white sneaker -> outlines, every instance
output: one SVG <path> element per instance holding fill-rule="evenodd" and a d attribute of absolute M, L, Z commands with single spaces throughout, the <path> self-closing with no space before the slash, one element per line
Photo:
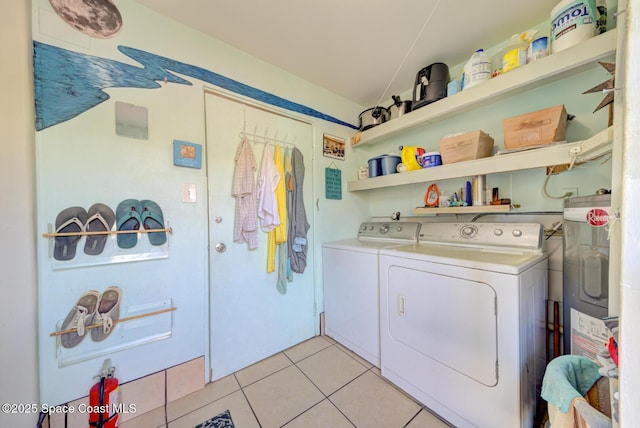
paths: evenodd
<path fill-rule="evenodd" d="M 79 344 L 85 336 L 85 327 L 91 323 L 101 298 L 100 292 L 94 290 L 90 290 L 82 295 L 75 305 L 70 311 L 61 326 L 61 330 L 70 330 L 75 329 L 76 331 L 60 335 L 61 345 L 66 348 L 71 348 Z"/>
<path fill-rule="evenodd" d="M 102 294 L 99 304 L 91 323 L 95 325 L 101 325 L 101 327 L 96 327 L 91 329 L 91 336 L 94 341 L 101 341 L 107 338 L 113 329 L 114 323 L 119 317 L 119 311 L 122 292 L 120 288 L 116 286 L 110 286 Z"/>

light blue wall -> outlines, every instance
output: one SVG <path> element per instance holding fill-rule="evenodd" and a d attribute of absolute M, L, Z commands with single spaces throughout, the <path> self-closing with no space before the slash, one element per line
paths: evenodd
<path fill-rule="evenodd" d="M 157 249 L 147 245 L 145 236 L 135 250 L 120 252 L 111 238 L 102 256 L 82 255 L 82 239 L 76 257 L 67 263 L 51 258 L 51 239 L 38 238 L 40 383 L 42 402 L 59 403 L 85 395 L 105 357 L 109 357 L 117 368 L 120 381 L 125 382 L 206 354 L 208 341 L 207 218 L 205 169 L 180 168 L 173 165 L 173 141 L 177 139 L 205 146 L 204 111 L 204 88 L 212 83 L 182 75 L 191 85 L 166 82 L 154 90 L 105 84 L 108 99 L 70 119 L 39 130 L 36 134 L 37 230 L 39 235 L 50 230 L 59 211 L 71 206 L 88 207 L 100 201 L 115 209 L 120 201 L 129 198 L 155 200 L 162 208 L 164 216 L 172 230 L 164 258 L 116 263 L 114 257 L 123 254 L 138 257 Z M 313 138 L 317 153 L 304 161 L 317 176 L 308 178 L 315 184 L 312 209 L 317 220 L 312 228 L 316 254 L 322 242 L 336 235 L 352 234 L 358 223 L 370 216 L 365 196 L 346 194 L 346 180 L 358 163 L 348 144 L 345 162 L 322 157 L 322 133 L 328 133 L 348 140 L 353 132 L 351 128 L 314 116 L 318 111 L 348 123 L 355 123 L 360 107 L 149 10 L 133 2 L 118 4 L 124 23 L 123 31 L 112 39 L 91 39 L 69 27 L 56 16 L 47 0 L 33 1 L 33 36 L 35 41 L 70 51 L 141 67 L 118 49 L 118 45 L 131 47 L 227 77 L 280 100 L 307 107 L 314 130 Z M 123 288 L 122 311 L 145 303 L 155 307 L 166 301 L 178 309 L 170 316 L 149 317 L 146 322 L 119 323 L 113 334 L 102 344 L 93 343 L 89 337 L 72 350 L 61 349 L 49 335 L 66 315 L 83 292 L 93 289 L 100 291 L 112 284 Z M 115 135 L 115 101 L 147 107 L 149 112 L 149 136 L 147 141 Z M 324 170 L 332 161 L 343 170 L 343 201 L 324 200 Z M 90 78 L 109 83 L 112 78 L 105 67 L 91 64 L 85 67 Z M 196 203 L 182 203 L 182 185 L 186 183 L 195 184 L 199 197 Z M 167 332 L 166 323 L 171 336 L 123 349 L 117 348 Z M 317 311 L 322 311 L 322 287 L 316 287 Z M 317 265 L 308 270 L 317 284 L 321 283 Z M 339 213 L 352 212 L 348 219 Z M 126 71 L 137 75 L 137 68 Z"/>

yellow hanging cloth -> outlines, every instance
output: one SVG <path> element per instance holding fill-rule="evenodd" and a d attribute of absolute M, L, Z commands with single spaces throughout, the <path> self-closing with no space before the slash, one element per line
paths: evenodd
<path fill-rule="evenodd" d="M 280 179 L 276 187 L 275 193 L 278 209 L 280 224 L 268 233 L 268 248 L 267 269 L 267 273 L 271 273 L 275 271 L 275 266 L 276 246 L 287 241 L 287 222 L 286 201 L 285 178 L 282 154 L 280 146 L 278 144 L 275 148 L 274 161 L 277 170 L 280 175 Z"/>

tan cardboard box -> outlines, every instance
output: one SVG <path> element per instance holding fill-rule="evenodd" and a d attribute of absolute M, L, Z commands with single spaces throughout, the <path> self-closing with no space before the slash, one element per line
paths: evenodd
<path fill-rule="evenodd" d="M 493 152 L 494 139 L 487 134 L 480 130 L 442 139 L 439 143 L 440 153 L 443 164 L 447 164 L 482 158 L 492 156 Z"/>
<path fill-rule="evenodd" d="M 564 104 L 525 114 L 509 118 L 503 119 L 504 141 L 506 149 L 516 149 L 542 145 L 565 140 L 565 135 L 567 123 L 567 115 Z"/>

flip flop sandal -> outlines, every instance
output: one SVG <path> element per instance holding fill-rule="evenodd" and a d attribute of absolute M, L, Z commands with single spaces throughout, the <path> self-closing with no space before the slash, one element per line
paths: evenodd
<path fill-rule="evenodd" d="M 70 311 L 61 326 L 61 330 L 77 329 L 75 332 L 65 333 L 60 336 L 62 346 L 66 348 L 71 348 L 79 344 L 84 338 L 86 332 L 85 327 L 90 325 L 100 301 L 101 296 L 99 292 L 95 290 L 90 290 L 81 296 L 74 307 Z"/>
<path fill-rule="evenodd" d="M 85 225 L 85 232 L 109 232 L 114 224 L 115 222 L 115 214 L 111 208 L 104 204 L 96 203 L 89 208 L 88 213 L 88 218 Z M 97 255 L 102 253 L 108 238 L 108 234 L 102 235 L 87 235 L 84 248 L 84 252 L 89 255 Z"/>
<path fill-rule="evenodd" d="M 139 230 L 142 223 L 141 217 L 142 207 L 139 200 L 134 199 L 128 199 L 123 201 L 118 205 L 116 210 L 117 226 L 118 231 L 135 231 Z M 126 249 L 134 247 L 137 243 L 137 233 L 129 233 L 125 234 L 117 234 L 117 245 L 121 248 Z"/>
<path fill-rule="evenodd" d="M 104 291 L 92 322 L 95 325 L 101 325 L 101 327 L 96 327 L 91 329 L 91 336 L 94 341 L 101 341 L 107 338 L 113 329 L 114 323 L 119 317 L 120 307 L 120 303 L 122 292 L 120 288 L 116 286 L 111 286 Z"/>
<path fill-rule="evenodd" d="M 55 225 L 56 229 L 56 233 L 70 233 L 83 232 L 87 217 L 87 213 L 85 209 L 81 207 L 70 207 L 62 211 L 57 215 Z M 56 236 L 54 240 L 54 250 L 53 254 L 55 259 L 63 261 L 71 260 L 75 257 L 77 242 L 81 239 L 82 235 L 73 235 L 69 236 Z"/>
<path fill-rule="evenodd" d="M 143 225 L 146 230 L 163 229 L 165 228 L 162 211 L 159 205 L 153 201 L 149 200 L 142 200 L 141 203 L 143 209 L 141 218 Z M 166 232 L 162 231 L 163 232 L 152 232 L 148 233 L 149 237 L 149 242 L 153 245 L 162 245 L 167 241 Z"/>

